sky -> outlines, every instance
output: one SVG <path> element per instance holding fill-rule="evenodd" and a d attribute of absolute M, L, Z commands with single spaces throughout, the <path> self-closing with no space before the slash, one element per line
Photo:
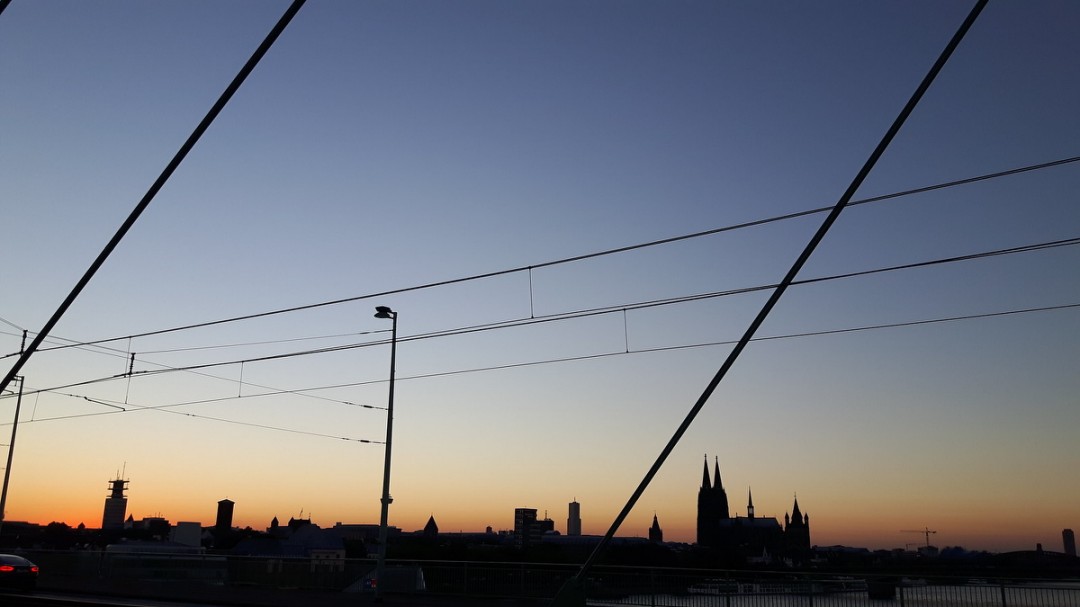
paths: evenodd
<path fill-rule="evenodd" d="M 110 478 L 130 479 L 128 513 L 212 524 L 217 500 L 235 501 L 235 524 L 257 528 L 300 515 L 320 525 L 378 522 L 386 430 L 391 322 L 373 318 L 374 305 L 391 306 L 399 315 L 389 523 L 410 532 L 434 516 L 442 531 L 512 529 L 514 507 L 536 507 L 564 531 L 569 501 L 580 501 L 584 533 L 603 534 L 765 300 L 768 291 L 693 297 L 778 283 L 823 219 L 821 213 L 565 263 L 551 262 L 829 206 L 837 201 L 972 6 L 970 2 L 536 2 L 311 2 L 299 13 L 28 364 L 5 518 L 98 527 Z M 1061 529 L 1080 527 L 1077 434 L 1080 424 L 1080 250 L 1071 245 L 792 286 L 780 303 L 749 345 L 650 485 L 618 534 L 644 537 L 655 513 L 669 541 L 692 541 L 703 459 L 718 460 L 733 511 L 743 515 L 751 488 L 757 515 L 783 518 L 797 496 L 815 544 L 890 548 L 921 543 L 927 527 L 935 544 L 998 551 L 1061 546 Z M 0 355 L 18 354 L 23 330 L 40 329 L 286 8 L 285 1 L 44 2 L 14 2 L 0 17 Z M 990 4 L 857 193 L 863 199 L 1076 157 L 1080 138 L 1080 4 L 1001 1 Z M 1080 165 L 1069 163 L 846 208 L 799 277 L 819 278 L 1080 238 Z M 336 304 L 149 336 L 132 335 L 341 300 Z M 16 399 L 0 398 L 0 435 L 6 445 Z M 106 339 L 96 346 L 48 348 Z"/>

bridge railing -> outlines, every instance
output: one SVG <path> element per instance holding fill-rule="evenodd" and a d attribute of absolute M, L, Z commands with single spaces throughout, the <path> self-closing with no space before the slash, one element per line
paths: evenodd
<path fill-rule="evenodd" d="M 950 604 L 977 607 L 1080 607 L 1080 581 L 904 577 L 893 575 L 834 575 L 647 567 L 596 567 L 584 584 L 590 606 L 704 607 L 785 607 L 789 606 L 846 607 L 896 605 L 900 607 L 943 607 Z M 108 593 L 111 588 L 155 598 L 178 598 L 211 594 L 228 589 L 233 595 L 246 589 L 269 591 L 284 589 L 321 594 L 371 592 L 376 562 L 372 559 L 242 556 L 194 552 L 168 553 L 77 551 L 23 551 L 25 555 L 41 567 L 41 587 Z M 386 593 L 548 600 L 578 571 L 576 565 L 463 561 L 389 561 L 382 587 Z"/>

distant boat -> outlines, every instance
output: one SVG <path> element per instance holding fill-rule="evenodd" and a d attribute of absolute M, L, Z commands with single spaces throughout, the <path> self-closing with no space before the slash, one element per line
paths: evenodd
<path fill-rule="evenodd" d="M 785 580 L 750 582 L 743 582 L 727 579 L 709 579 L 688 587 L 687 593 L 698 595 L 732 595 L 736 594 L 753 595 L 769 594 L 782 595 L 797 595 L 856 592 L 867 592 L 867 580 L 848 577 L 841 577 L 827 580 Z"/>
<path fill-rule="evenodd" d="M 740 593 L 740 584 L 734 580 L 720 579 L 708 579 L 703 582 L 692 585 L 686 591 L 691 594 L 708 595 L 735 594 Z"/>
<path fill-rule="evenodd" d="M 867 580 L 859 578 L 844 576 L 843 576 L 819 582 L 823 592 L 830 593 L 859 592 L 867 592 L 868 588 Z"/>

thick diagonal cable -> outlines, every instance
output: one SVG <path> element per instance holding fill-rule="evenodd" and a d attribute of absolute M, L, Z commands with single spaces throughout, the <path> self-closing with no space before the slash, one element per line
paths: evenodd
<path fill-rule="evenodd" d="M 0 393 L 6 388 L 58 322 L 157 194 L 236 92 L 306 1 L 294 0 L 279 20 L 171 160 L 133 210 L 44 326 L 23 352 L 0 383 Z"/>
<path fill-rule="evenodd" d="M 988 1 L 979 0 L 954 35 L 855 177 L 747 329 L 663 449 L 608 530 L 581 568 L 553 601 L 557 606 L 562 599 L 568 605 L 580 594 L 585 575 L 593 566 L 653 478 L 746 346 L 805 264 L 873 168 L 928 89 Z"/>

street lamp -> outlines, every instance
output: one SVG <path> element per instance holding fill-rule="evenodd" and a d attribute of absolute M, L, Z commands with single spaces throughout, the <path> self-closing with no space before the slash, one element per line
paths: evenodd
<path fill-rule="evenodd" d="M 14 420 L 12 426 L 11 437 L 8 446 L 7 464 L 5 468 L 3 481 L 2 492 L 0 492 L 0 530 L 1 532 L 5 516 L 6 503 L 10 474 L 20 411 L 24 382 L 25 378 L 21 376 L 13 376 L 19 383 L 18 396 L 17 396 Z"/>
<path fill-rule="evenodd" d="M 388 509 L 392 500 L 390 493 L 391 454 L 395 374 L 397 313 L 385 306 L 377 306 L 374 317 L 382 319 L 392 319 L 392 327 L 389 389 L 386 428 L 384 468 L 379 535 L 379 544 L 374 594 L 375 601 L 381 602 L 384 576 L 388 528 Z"/>

